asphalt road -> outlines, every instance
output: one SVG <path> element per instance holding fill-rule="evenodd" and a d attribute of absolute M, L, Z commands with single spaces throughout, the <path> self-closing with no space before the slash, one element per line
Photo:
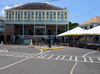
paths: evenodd
<path fill-rule="evenodd" d="M 54 50 L 50 50 L 48 51 L 40 49 L 28 48 L 28 46 L 24 45 L 20 46 L 22 45 L 0 45 L 1 50 L 2 49 L 6 49 L 9 51 L 7 52 L 0 52 L 0 74 L 100 74 L 100 51 L 96 50 L 87 49 L 77 48 L 70 47 L 70 48 Z"/>

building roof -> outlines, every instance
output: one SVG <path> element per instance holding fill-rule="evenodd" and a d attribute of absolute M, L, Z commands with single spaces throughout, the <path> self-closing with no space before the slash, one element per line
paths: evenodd
<path fill-rule="evenodd" d="M 96 16 L 91 19 L 82 24 L 80 24 L 80 26 L 85 25 L 87 25 L 93 23 L 100 23 L 100 16 Z"/>
<path fill-rule="evenodd" d="M 0 16 L 0 20 L 4 20 L 4 17 Z"/>
<path fill-rule="evenodd" d="M 45 3 L 28 3 L 26 4 L 25 4 L 12 8 L 6 10 L 67 10 L 63 8 L 62 8 L 52 5 Z"/>

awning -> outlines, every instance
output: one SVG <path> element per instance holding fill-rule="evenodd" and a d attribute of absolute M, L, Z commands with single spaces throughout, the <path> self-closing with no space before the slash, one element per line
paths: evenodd
<path fill-rule="evenodd" d="M 80 33 L 86 31 L 86 30 L 79 27 L 77 27 L 73 29 L 65 32 L 58 35 L 56 36 L 67 36 L 76 35 L 80 35 Z"/>

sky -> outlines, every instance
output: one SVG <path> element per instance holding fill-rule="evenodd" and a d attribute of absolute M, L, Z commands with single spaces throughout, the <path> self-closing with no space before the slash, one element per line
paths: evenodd
<path fill-rule="evenodd" d="M 0 16 L 4 16 L 4 10 L 9 8 L 24 4 L 29 3 L 44 2 L 48 3 L 52 5 L 59 6 L 57 7 L 65 8 L 66 7 L 68 9 L 69 13 L 69 21 L 74 22 L 72 23 L 77 23 L 81 24 L 87 21 L 93 17 L 98 16 L 100 16 L 100 0 L 0 0 Z"/>

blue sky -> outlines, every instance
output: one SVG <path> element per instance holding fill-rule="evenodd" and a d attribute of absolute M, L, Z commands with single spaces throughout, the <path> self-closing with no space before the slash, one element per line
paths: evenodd
<path fill-rule="evenodd" d="M 100 16 L 100 0 L 0 0 L 0 16 L 3 16 L 3 10 L 7 8 L 22 4 L 28 3 L 41 2 L 48 2 L 50 4 L 60 7 L 65 8 L 66 7 L 69 11 L 69 20 L 72 22 L 76 22 L 80 24 L 81 24 L 95 16 Z"/>

